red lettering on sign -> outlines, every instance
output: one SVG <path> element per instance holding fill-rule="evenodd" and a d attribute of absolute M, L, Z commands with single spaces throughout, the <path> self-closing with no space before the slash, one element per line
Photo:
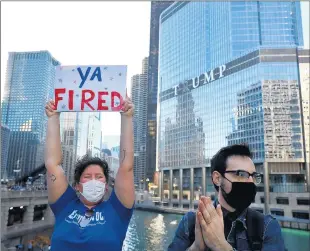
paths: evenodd
<path fill-rule="evenodd" d="M 120 111 L 122 109 L 123 99 L 121 95 L 120 94 L 120 93 L 113 91 L 111 93 L 111 110 L 114 111 Z M 115 97 L 119 99 L 119 105 L 115 106 L 114 107 L 115 103 Z"/>
<path fill-rule="evenodd" d="M 68 107 L 69 105 L 69 110 L 73 110 L 73 98 L 74 100 L 73 94 L 74 96 L 74 91 L 73 90 L 69 90 L 69 101 L 68 99 L 69 104 Z"/>
<path fill-rule="evenodd" d="M 89 106 L 92 110 L 95 110 L 93 106 L 90 104 L 88 103 L 93 100 L 95 96 L 95 93 L 91 90 L 82 90 L 81 108 L 82 111 L 84 111 L 84 106 L 85 104 Z M 86 99 L 86 95 L 88 92 L 91 96 L 90 97 Z"/>
<path fill-rule="evenodd" d="M 122 111 L 124 99 L 119 92 L 114 91 L 110 92 L 106 91 L 95 91 L 88 89 L 84 89 L 81 93 L 80 111 L 84 111 L 87 105 L 91 111 Z M 55 97 L 55 106 L 57 110 L 58 105 L 60 101 L 66 99 L 67 107 L 68 111 L 74 111 L 74 102 L 76 102 L 80 99 L 76 99 L 75 97 L 80 95 L 75 95 L 75 91 L 71 89 L 61 88 L 57 88 L 54 93 Z M 109 95 L 111 99 L 111 104 L 109 99 Z M 60 102 L 64 104 L 64 101 Z"/>
<path fill-rule="evenodd" d="M 66 88 L 62 88 L 58 89 L 55 89 L 55 106 L 57 111 L 58 103 L 59 101 L 63 100 L 63 97 L 60 97 L 59 94 L 63 94 L 66 93 Z"/>
<path fill-rule="evenodd" d="M 99 90 L 98 95 L 98 105 L 97 109 L 100 110 L 108 110 L 108 106 L 104 106 L 102 105 L 106 103 L 106 102 L 105 98 L 104 100 L 103 97 L 104 95 L 108 95 L 110 93 L 106 92 L 100 92 Z"/>

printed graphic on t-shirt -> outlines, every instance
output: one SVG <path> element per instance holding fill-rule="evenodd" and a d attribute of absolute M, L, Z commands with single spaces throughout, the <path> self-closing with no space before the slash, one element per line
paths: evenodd
<path fill-rule="evenodd" d="M 94 215 L 90 217 L 87 217 L 79 212 L 78 210 L 73 210 L 71 214 L 70 215 L 66 217 L 65 221 L 69 223 L 70 224 L 75 224 L 82 228 L 87 226 L 88 227 L 97 226 L 95 225 L 101 224 L 99 225 L 104 225 L 106 222 L 103 212 L 94 212 Z"/>

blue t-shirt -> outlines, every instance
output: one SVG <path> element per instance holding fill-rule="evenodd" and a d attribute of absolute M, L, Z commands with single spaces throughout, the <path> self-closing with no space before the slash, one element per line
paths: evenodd
<path fill-rule="evenodd" d="M 108 201 L 105 201 L 97 205 L 93 208 L 94 212 L 87 226 L 81 228 L 80 220 L 85 219 L 84 214 L 88 208 L 80 201 L 70 184 L 64 194 L 54 203 L 50 205 L 51 208 L 55 216 L 55 221 L 54 232 L 51 241 L 51 251 L 118 251 L 122 250 L 123 241 L 124 241 L 133 210 L 127 208 L 120 202 L 115 193 L 114 189 Z"/>

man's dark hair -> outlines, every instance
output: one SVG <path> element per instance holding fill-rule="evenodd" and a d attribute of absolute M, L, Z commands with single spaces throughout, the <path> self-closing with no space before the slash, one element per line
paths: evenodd
<path fill-rule="evenodd" d="M 215 154 L 211 160 L 211 178 L 213 172 L 216 171 L 223 175 L 227 168 L 227 159 L 232 156 L 240 156 L 252 158 L 252 154 L 248 146 L 244 144 L 237 144 L 235 145 L 227 146 L 222 148 Z M 218 192 L 218 186 L 214 185 L 215 187 Z"/>
<path fill-rule="evenodd" d="M 107 184 L 109 180 L 109 170 L 108 163 L 104 160 L 98 157 L 92 157 L 88 155 L 84 155 L 81 159 L 78 160 L 75 167 L 74 176 L 74 186 L 80 182 L 80 179 L 82 174 L 88 166 L 93 165 L 99 165 L 102 169 L 106 179 Z"/>

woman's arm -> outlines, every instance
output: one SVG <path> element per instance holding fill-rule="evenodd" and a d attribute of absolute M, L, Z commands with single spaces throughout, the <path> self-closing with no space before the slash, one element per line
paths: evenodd
<path fill-rule="evenodd" d="M 134 182 L 133 167 L 134 158 L 133 135 L 133 123 L 132 119 L 134 110 L 133 104 L 129 98 L 126 98 L 124 104 L 123 113 L 121 113 L 121 126 L 120 149 L 120 165 L 115 181 L 115 192 L 118 198 L 124 206 L 128 208 L 132 208 L 135 198 Z"/>
<path fill-rule="evenodd" d="M 60 137 L 60 122 L 59 118 L 60 114 L 55 111 L 54 102 L 50 100 L 47 104 L 45 108 L 46 114 L 48 117 L 46 141 L 45 152 L 45 165 L 47 169 L 48 200 L 50 204 L 55 203 L 66 190 L 68 186 L 68 183 L 63 170 L 61 166 L 62 158 L 62 153 Z"/>

